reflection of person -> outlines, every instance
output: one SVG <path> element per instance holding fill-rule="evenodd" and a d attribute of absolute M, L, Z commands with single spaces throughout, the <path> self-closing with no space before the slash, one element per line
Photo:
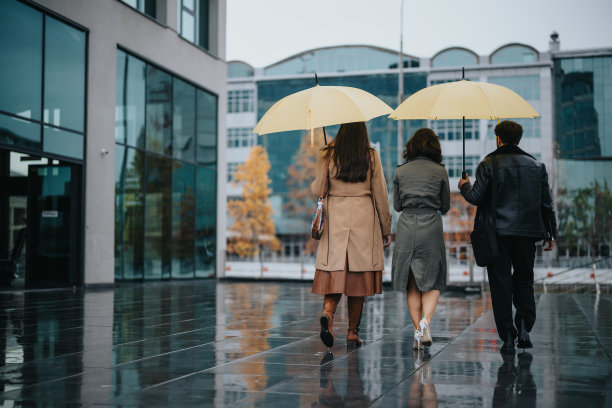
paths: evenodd
<path fill-rule="evenodd" d="M 495 213 L 497 239 L 501 256 L 487 267 L 494 315 L 499 337 L 504 341 L 501 351 L 505 353 L 514 353 L 514 339 L 518 336 L 518 348 L 532 348 L 529 334 L 535 322 L 536 314 L 533 284 L 534 274 L 533 270 L 537 241 L 544 239 L 546 251 L 552 250 L 557 232 L 556 221 L 546 168 L 533 157 L 518 147 L 523 131 L 520 125 L 512 121 L 503 121 L 495 127 L 498 148 L 487 156 L 478 166 L 473 187 L 467 177 L 459 181 L 459 188 L 464 198 L 472 204 L 478 206 L 476 216 L 490 217 L 491 191 L 495 191 L 497 198 Z M 513 303 L 516 308 L 516 312 L 513 325 L 512 308 Z M 496 181 L 494 186 L 490 186 L 493 175 Z"/>
<path fill-rule="evenodd" d="M 409 386 L 406 406 L 410 408 L 434 408 L 438 407 L 439 403 L 435 385 L 430 379 L 431 373 L 431 364 L 423 364 L 432 357 L 426 352 L 428 351 L 420 350 L 414 352 L 415 356 L 415 367 L 417 370 L 412 376 L 412 381 Z"/>
<path fill-rule="evenodd" d="M 392 266 L 392 282 L 394 290 L 407 291 L 407 303 L 415 331 L 414 349 L 418 349 L 422 344 L 429 347 L 432 343 L 430 323 L 435 311 L 441 290 L 445 289 L 447 268 L 442 219 L 439 212 L 447 212 L 450 207 L 450 192 L 447 172 L 441 164 L 442 160 L 441 148 L 438 137 L 431 129 L 424 128 L 418 130 L 407 143 L 403 156 L 407 163 L 398 167 L 394 179 L 394 209 L 401 212 L 398 222 Z"/>
<path fill-rule="evenodd" d="M 347 378 L 339 376 L 346 384 L 346 393 L 338 392 L 334 384 L 334 380 L 332 377 L 333 363 L 329 362 L 333 360 L 333 354 L 327 353 L 321 362 L 320 373 L 320 382 L 319 401 L 311 404 L 312 407 L 366 407 L 370 405 L 371 401 L 369 397 L 365 395 L 365 389 L 359 364 L 359 353 L 349 353 L 347 357 L 348 363 Z"/>
<path fill-rule="evenodd" d="M 518 353 L 518 366 L 514 366 L 515 354 L 503 354 L 503 364 L 498 368 L 497 381 L 494 390 L 492 405 L 494 407 L 503 406 L 532 407 L 536 407 L 537 388 L 532 376 L 531 369 L 532 355 L 526 352 Z"/>
<path fill-rule="evenodd" d="M 382 271 L 384 267 L 383 248 L 390 244 L 391 222 L 386 184 L 379 155 L 370 145 L 365 122 L 342 124 L 334 141 L 320 151 L 316 167 L 316 178 L 311 186 L 313 194 L 319 194 L 326 179 L 326 163 L 329 169 L 329 183 L 324 232 L 319 242 L 316 260 L 316 269 L 312 292 L 325 295 L 323 313 L 321 317 L 321 338 L 324 344 L 330 348 L 333 344 L 332 322 L 337 305 L 343 293 L 347 296 L 349 324 L 347 343 L 349 347 L 359 346 L 363 343 L 358 336 L 364 296 L 370 296 L 382 292 Z"/>

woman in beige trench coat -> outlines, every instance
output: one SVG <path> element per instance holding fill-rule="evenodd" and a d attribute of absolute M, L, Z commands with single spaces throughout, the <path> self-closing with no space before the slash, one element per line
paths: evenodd
<path fill-rule="evenodd" d="M 382 272 L 384 268 L 383 248 L 389 245 L 391 237 L 391 219 L 386 185 L 379 155 L 370 145 L 365 122 L 342 124 L 334 141 L 320 151 L 316 167 L 316 178 L 310 188 L 316 196 L 320 195 L 322 184 L 327 181 L 325 168 L 328 167 L 329 181 L 325 210 L 324 231 L 318 246 L 312 292 L 325 295 L 323 312 L 320 319 L 322 342 L 329 347 L 333 346 L 332 322 L 337 305 L 343 293 L 347 296 L 349 324 L 347 339 L 347 347 L 359 347 L 362 343 L 358 336 L 364 296 L 371 296 L 382 291 Z"/>

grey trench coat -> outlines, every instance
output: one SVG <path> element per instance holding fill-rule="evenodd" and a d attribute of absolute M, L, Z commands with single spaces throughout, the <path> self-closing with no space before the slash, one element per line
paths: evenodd
<path fill-rule="evenodd" d="M 446 283 L 447 266 L 442 221 L 440 212 L 445 213 L 450 209 L 450 192 L 447 171 L 443 166 L 425 157 L 418 157 L 397 168 L 394 180 L 394 209 L 402 212 L 398 221 L 392 264 L 392 289 L 406 291 L 408 284 L 409 272 L 412 271 L 419 291 L 444 290 Z"/>
<path fill-rule="evenodd" d="M 332 160 L 329 165 L 329 173 L 330 183 L 325 208 L 324 232 L 319 242 L 315 265 L 317 269 L 327 271 L 343 271 L 348 256 L 349 272 L 380 271 L 384 269 L 383 245 L 382 236 L 391 234 L 391 219 L 387 189 L 379 155 L 375 150 L 371 150 L 371 166 L 365 181 L 353 183 L 344 182 L 335 178 L 336 169 Z M 311 185 L 312 194 L 318 196 L 325 178 L 325 164 L 324 152 L 320 152 L 316 166 L 316 178 Z"/>

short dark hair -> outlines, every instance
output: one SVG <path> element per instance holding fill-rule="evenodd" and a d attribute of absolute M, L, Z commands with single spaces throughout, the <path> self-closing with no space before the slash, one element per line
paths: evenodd
<path fill-rule="evenodd" d="M 494 129 L 495 135 L 499 137 L 504 144 L 518 145 L 522 137 L 523 133 L 523 129 L 521 125 L 513 121 L 506 120 L 499 123 Z"/>
<path fill-rule="evenodd" d="M 442 163 L 442 156 L 439 138 L 434 131 L 428 128 L 422 128 L 417 130 L 411 138 L 406 144 L 405 149 L 403 153 L 403 157 L 406 161 L 411 160 L 419 156 L 423 156 L 428 158 L 437 163 Z"/>

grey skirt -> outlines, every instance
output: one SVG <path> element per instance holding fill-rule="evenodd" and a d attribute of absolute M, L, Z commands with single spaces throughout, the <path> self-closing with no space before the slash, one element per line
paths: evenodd
<path fill-rule="evenodd" d="M 407 291 L 410 271 L 414 274 L 415 281 L 420 291 L 425 292 L 432 290 L 444 290 L 446 286 L 447 267 L 442 220 L 438 212 L 418 213 L 411 213 L 404 211 L 399 217 L 392 262 L 392 286 L 394 290 Z"/>

